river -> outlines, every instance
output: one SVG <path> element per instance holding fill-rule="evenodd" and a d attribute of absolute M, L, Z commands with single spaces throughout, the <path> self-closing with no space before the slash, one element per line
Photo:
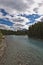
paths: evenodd
<path fill-rule="evenodd" d="M 6 51 L 5 56 L 0 65 L 43 65 L 43 41 L 41 40 L 32 39 L 27 36 L 19 36 L 13 35 L 15 36 L 9 35 L 11 36 L 6 36 L 6 41 L 7 47 Z"/>

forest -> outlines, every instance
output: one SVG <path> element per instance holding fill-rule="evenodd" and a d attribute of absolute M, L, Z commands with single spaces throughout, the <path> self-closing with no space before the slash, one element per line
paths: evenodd
<path fill-rule="evenodd" d="M 39 22 L 35 23 L 35 24 L 30 26 L 28 32 L 28 36 L 30 37 L 43 39 L 43 22 Z"/>

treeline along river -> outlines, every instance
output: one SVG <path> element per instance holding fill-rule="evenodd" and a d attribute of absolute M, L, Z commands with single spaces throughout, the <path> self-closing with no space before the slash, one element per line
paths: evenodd
<path fill-rule="evenodd" d="M 6 41 L 7 47 L 6 51 L 5 56 L 0 63 L 0 65 L 43 65 L 43 41 L 41 40 L 32 39 L 27 36 L 19 36 L 13 35 L 15 36 L 9 35 L 11 36 L 6 36 Z"/>

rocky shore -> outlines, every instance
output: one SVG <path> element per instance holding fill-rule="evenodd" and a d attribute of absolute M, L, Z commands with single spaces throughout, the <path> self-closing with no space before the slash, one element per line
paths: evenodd
<path fill-rule="evenodd" d="M 5 38 L 2 38 L 2 41 L 0 43 L 0 62 L 3 57 L 6 49 L 6 43 Z"/>

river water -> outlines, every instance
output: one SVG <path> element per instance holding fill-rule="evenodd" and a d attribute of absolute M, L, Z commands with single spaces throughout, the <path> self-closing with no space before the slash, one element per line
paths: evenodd
<path fill-rule="evenodd" d="M 13 35 L 15 36 L 10 35 L 12 36 L 7 36 L 6 39 L 7 48 L 6 51 L 5 56 L 0 65 L 43 65 L 43 41 L 29 38 L 28 36 L 19 36 Z"/>

